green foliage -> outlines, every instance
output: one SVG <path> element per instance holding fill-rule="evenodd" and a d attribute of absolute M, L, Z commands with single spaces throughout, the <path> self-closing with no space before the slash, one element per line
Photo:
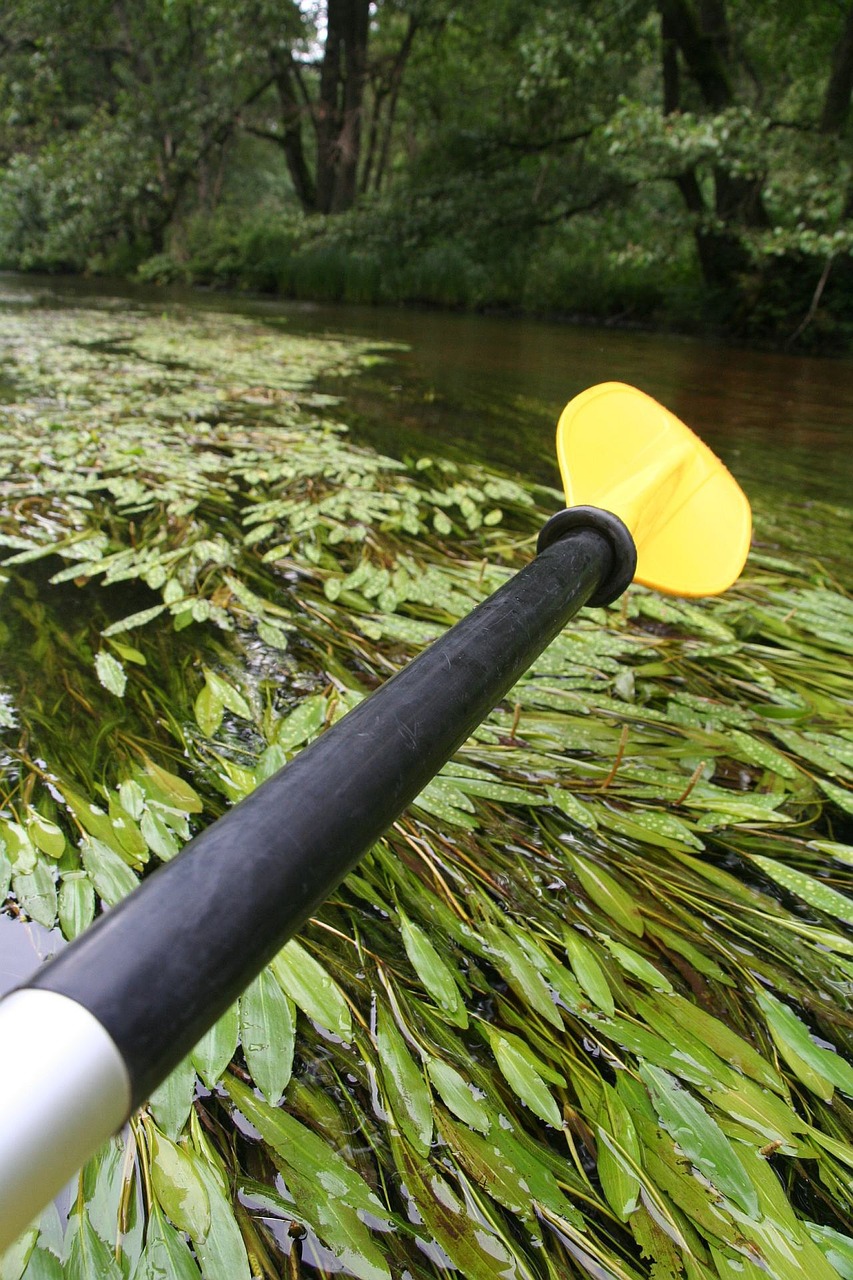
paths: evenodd
<path fill-rule="evenodd" d="M 815 558 L 819 537 L 836 556 L 849 555 L 849 524 L 816 503 L 799 533 L 758 504 L 760 549 L 740 584 L 719 601 L 662 600 L 636 587 L 612 610 L 587 610 L 550 647 L 318 914 L 165 1082 L 144 1112 L 83 1171 L 64 1246 L 55 1208 L 0 1263 L 0 1275 L 238 1277 L 336 1269 L 357 1277 L 508 1274 L 538 1280 L 574 1275 L 717 1280 L 734 1272 L 830 1280 L 846 1266 L 851 1247 L 851 977 L 851 603 Z M 347 407 L 315 392 L 316 378 L 351 374 L 378 354 L 365 344 L 291 337 L 247 319 L 205 314 L 32 309 L 0 314 L 0 342 L 15 394 L 1 409 L 0 451 L 4 704 L 0 879 L 8 910 L 74 934 L 235 799 L 251 790 L 527 559 L 547 495 L 473 463 L 392 460 L 352 445 L 343 428 Z"/>

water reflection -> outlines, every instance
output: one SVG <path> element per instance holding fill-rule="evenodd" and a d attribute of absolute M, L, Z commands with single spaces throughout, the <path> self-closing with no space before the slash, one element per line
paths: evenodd
<path fill-rule="evenodd" d="M 347 415 L 358 437 L 396 455 L 438 447 L 470 458 L 472 454 L 545 483 L 559 485 L 553 450 L 554 423 L 567 399 L 595 382 L 613 380 L 631 382 L 668 405 L 711 445 L 744 482 L 782 498 L 810 498 L 850 505 L 853 477 L 850 425 L 853 414 L 853 361 L 754 351 L 692 338 L 603 328 L 583 328 L 537 320 L 370 307 L 302 303 L 101 281 L 0 275 L 3 301 L 27 305 L 63 302 L 114 307 L 171 303 L 250 315 L 295 332 L 350 335 L 409 345 L 364 378 L 346 381 Z"/>
<path fill-rule="evenodd" d="M 33 921 L 25 921 L 0 913 L 0 997 L 27 980 L 40 965 L 64 945 L 64 941 L 58 930 L 48 930 Z"/>

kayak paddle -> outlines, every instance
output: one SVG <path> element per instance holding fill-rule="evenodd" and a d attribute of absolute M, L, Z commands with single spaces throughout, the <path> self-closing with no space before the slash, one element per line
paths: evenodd
<path fill-rule="evenodd" d="M 726 589 L 741 572 L 749 542 L 749 507 L 737 484 L 710 451 L 665 409 L 634 389 L 611 382 L 583 393 L 566 408 L 558 428 L 558 455 L 570 506 L 543 526 L 534 560 L 261 786 L 207 829 L 0 1003 L 0 1251 L 10 1244 L 70 1177 L 160 1084 L 417 795 L 582 605 L 606 606 L 621 594 L 636 575 L 656 588 L 680 594 L 712 594 Z"/>

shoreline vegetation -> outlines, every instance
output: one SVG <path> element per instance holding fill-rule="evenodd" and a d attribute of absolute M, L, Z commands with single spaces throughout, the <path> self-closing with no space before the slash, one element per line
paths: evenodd
<path fill-rule="evenodd" d="M 850 351 L 853 334 L 853 170 L 850 149 L 853 84 L 853 7 L 821 1 L 751 5 L 735 0 L 588 0 L 570 14 L 544 0 L 328 0 L 315 4 L 258 0 L 114 4 L 104 0 L 9 0 L 0 19 L 0 265 L 13 270 L 65 271 L 271 292 L 285 298 L 422 305 L 564 317 L 711 335 L 778 349 L 830 354 Z"/>
<path fill-rule="evenodd" d="M 687 602 L 632 587 L 620 603 L 576 618 L 367 858 L 132 1121 L 81 1173 L 66 1224 L 52 1205 L 0 1262 L 2 1280 L 198 1280 L 343 1274 L 366 1280 L 433 1277 L 625 1280 L 803 1280 L 853 1277 L 853 744 L 850 733 L 853 606 L 832 566 L 850 562 L 849 511 L 812 501 L 803 523 L 757 496 L 754 545 L 744 578 L 721 599 Z M 316 393 L 317 380 L 350 376 L 383 357 L 380 344 L 293 336 L 249 318 L 181 308 L 0 308 L 0 353 L 7 392 L 0 408 L 0 748 L 3 754 L 0 885 L 5 912 L 73 936 L 469 609 L 531 555 L 539 527 L 562 495 L 439 456 L 390 460 L 347 439 L 347 400 Z"/>

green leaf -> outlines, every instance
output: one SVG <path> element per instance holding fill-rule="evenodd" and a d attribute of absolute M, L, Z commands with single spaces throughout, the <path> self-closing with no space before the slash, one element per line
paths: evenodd
<path fill-rule="evenodd" d="M 64 1280 L 65 1274 L 62 1264 L 57 1256 L 49 1250 L 37 1246 L 30 1255 L 26 1268 L 23 1274 L 23 1280 Z M 6 1274 L 3 1268 L 2 1260 L 0 1260 L 0 1280 L 5 1280 Z"/>
<path fill-rule="evenodd" d="M 267 1100 L 274 1105 L 279 1101 L 291 1075 L 295 1037 L 295 1010 L 269 970 L 263 970 L 245 991 L 240 1001 L 240 1036 L 244 1055 L 252 1077 Z"/>
<path fill-rule="evenodd" d="M 100 840 L 90 836 L 81 842 L 80 846 L 82 862 L 98 894 L 108 906 L 114 906 L 136 888 L 138 884 L 137 876 L 115 851 Z"/>
<path fill-rule="evenodd" d="M 226 1011 L 201 1039 L 192 1051 L 190 1057 L 192 1063 L 205 1085 L 212 1089 L 217 1083 L 232 1059 L 237 1048 L 239 1036 L 239 1002 L 231 1006 Z"/>
<path fill-rule="evenodd" d="M 394 1119 L 413 1147 L 424 1157 L 428 1155 L 432 1137 L 433 1125 L 431 1099 L 421 1068 L 413 1059 L 390 1011 L 384 1004 L 379 1004 L 377 1011 L 376 1043 L 382 1078 Z"/>
<path fill-rule="evenodd" d="M 38 860 L 37 850 L 26 829 L 17 822 L 0 820 L 0 839 L 13 869 L 19 874 L 25 875 L 33 872 Z"/>
<path fill-rule="evenodd" d="M 271 963 L 273 973 L 283 990 L 307 1016 L 348 1042 L 352 1040 L 352 1021 L 349 1008 L 338 986 L 327 972 L 319 963 L 299 942 L 292 940 L 277 954 Z"/>
<path fill-rule="evenodd" d="M 672 986 L 668 979 L 650 962 L 636 952 L 611 938 L 607 935 L 601 935 L 602 941 L 619 965 L 627 972 L 631 974 L 647 985 L 665 992 L 672 992 Z"/>
<path fill-rule="evenodd" d="M 12 887 L 21 908 L 30 918 L 48 929 L 52 929 L 56 920 L 58 902 L 54 872 L 40 857 L 31 872 L 24 874 L 12 873 Z"/>
<path fill-rule="evenodd" d="M 487 1027 L 487 1032 L 498 1067 L 509 1085 L 520 1099 L 539 1117 L 555 1128 L 562 1128 L 562 1118 L 559 1109 L 542 1076 L 531 1063 L 528 1056 L 519 1050 L 517 1045 L 493 1029 Z"/>
<path fill-rule="evenodd" d="M 423 930 L 399 911 L 400 930 L 405 950 L 412 965 L 427 991 L 455 1024 L 464 1028 L 467 1024 L 467 1016 L 453 972 L 437 951 Z"/>
<path fill-rule="evenodd" d="M 358 1173 L 322 1140 L 280 1108 L 272 1108 L 254 1096 L 249 1089 L 233 1076 L 227 1076 L 224 1083 L 235 1104 L 280 1158 L 286 1182 L 295 1199 L 295 1216 L 305 1219 L 346 1268 L 361 1280 L 391 1280 L 388 1265 L 357 1214 L 360 1210 L 380 1219 L 386 1218 L 382 1206 Z M 284 1205 L 287 1216 L 294 1217 L 294 1206 Z"/>
<path fill-rule="evenodd" d="M 251 709 L 243 696 L 227 681 L 209 668 L 204 668 L 206 687 L 210 690 L 211 696 L 215 702 L 239 717 L 246 719 L 252 719 Z"/>
<path fill-rule="evenodd" d="M 144 776 L 159 795 L 159 797 L 164 803 L 172 805 L 186 813 L 201 813 L 203 808 L 202 802 L 193 788 L 182 779 L 159 766 L 151 760 L 147 758 Z"/>
<path fill-rule="evenodd" d="M 459 1200 L 446 1180 L 402 1142 L 392 1139 L 392 1148 L 400 1176 L 417 1206 L 429 1236 L 444 1250 L 453 1265 L 466 1280 L 496 1280 L 497 1276 L 513 1277 L 519 1275 L 517 1261 L 505 1236 L 496 1235 L 481 1219 L 474 1219 L 467 1206 Z"/>
<path fill-rule="evenodd" d="M 684 1153 L 720 1192 L 730 1197 L 747 1216 L 754 1219 L 758 1214 L 758 1200 L 745 1169 L 729 1140 L 699 1102 L 666 1071 L 644 1063 L 640 1065 L 639 1072 L 648 1089 L 662 1126 L 672 1137 Z"/>
<path fill-rule="evenodd" d="M 311 740 L 321 729 L 325 721 L 328 700 L 321 693 L 304 698 L 293 711 L 281 721 L 277 729 L 275 740 L 280 747 L 291 752 L 293 748 Z"/>
<path fill-rule="evenodd" d="M 244 1241 L 235 1217 L 232 1204 L 226 1194 L 222 1179 L 212 1165 L 202 1157 L 190 1152 L 194 1170 L 207 1195 L 210 1211 L 210 1221 L 208 1230 L 204 1238 L 193 1237 L 193 1244 L 200 1263 L 204 1280 L 251 1280 L 251 1270 Z"/>
<path fill-rule="evenodd" d="M 30 808 L 27 827 L 28 832 L 33 842 L 39 850 L 51 858 L 58 859 L 62 856 L 66 844 L 64 832 L 54 823 L 48 820 L 35 810 Z"/>
<path fill-rule="evenodd" d="M 293 1117 L 282 1107 L 272 1107 L 260 1099 L 237 1077 L 227 1074 L 222 1082 L 237 1107 L 288 1167 L 299 1172 L 307 1179 L 320 1182 L 328 1193 L 341 1199 L 353 1210 L 362 1211 L 383 1219 L 387 1216 L 379 1200 L 359 1173 L 354 1169 L 320 1137 Z"/>
<path fill-rule="evenodd" d="M 644 929 L 643 919 L 633 900 L 625 889 L 607 872 L 591 860 L 586 860 L 566 851 L 566 858 L 590 898 L 603 912 L 629 932 L 637 936 L 642 936 Z"/>
<path fill-rule="evenodd" d="M 66 1253 L 65 1272 L 66 1280 L 123 1280 L 122 1273 L 116 1259 L 94 1229 L 84 1208 L 78 1209 L 71 1218 L 66 1238 Z"/>
<path fill-rule="evenodd" d="M 219 728 L 224 714 L 225 704 L 214 692 L 210 684 L 206 682 L 195 699 L 194 710 L 196 722 L 204 735 L 210 738 L 214 736 Z"/>
<path fill-rule="evenodd" d="M 481 925 L 480 933 L 495 966 L 524 1003 L 541 1015 L 552 1026 L 562 1032 L 563 1026 L 562 1018 L 544 979 L 524 950 L 500 929 L 489 923 Z"/>
<path fill-rule="evenodd" d="M 0 1280 L 21 1280 L 34 1249 L 39 1233 L 38 1225 L 34 1224 L 21 1234 L 16 1241 L 0 1254 Z"/>
<path fill-rule="evenodd" d="M 754 1049 L 744 1037 L 696 1004 L 674 992 L 655 1001 L 656 1005 L 671 1016 L 686 1030 L 690 1032 L 721 1058 L 761 1084 L 780 1093 L 785 1093 L 785 1086 L 773 1066 Z"/>
<path fill-rule="evenodd" d="M 483 1099 L 474 1093 L 470 1084 L 454 1067 L 438 1058 L 429 1057 L 426 1063 L 427 1073 L 431 1082 L 444 1103 L 450 1111 L 470 1127 L 485 1134 L 490 1124 L 489 1110 Z"/>
<path fill-rule="evenodd" d="M 89 926 L 94 918 L 96 902 L 93 885 L 85 871 L 74 871 L 64 875 L 61 881 L 58 896 L 58 916 L 63 935 L 69 940 L 75 938 Z"/>
<path fill-rule="evenodd" d="M 210 1226 L 210 1208 L 207 1193 L 188 1153 L 149 1123 L 146 1130 L 152 1158 L 150 1169 L 153 1188 L 159 1204 L 174 1225 L 194 1238 L 205 1239 Z"/>
<path fill-rule="evenodd" d="M 105 638 L 113 636 L 134 628 L 143 626 L 161 614 L 167 606 L 162 604 L 132 614 L 104 629 L 101 633 Z"/>
<path fill-rule="evenodd" d="M 155 1209 L 149 1222 L 146 1246 L 132 1280 L 199 1280 L 199 1273 L 185 1240 Z"/>
<path fill-rule="evenodd" d="M 591 946 L 587 944 L 577 931 L 567 929 L 562 933 L 569 961 L 580 986 L 597 1006 L 610 1016 L 614 1011 L 614 1000 L 604 972 Z"/>
<path fill-rule="evenodd" d="M 780 1001 L 768 991 L 764 990 L 757 993 L 757 1002 L 767 1018 L 768 1027 L 780 1053 L 798 1077 L 814 1092 L 826 1100 L 830 1099 L 834 1085 L 853 1097 L 853 1067 L 840 1055 L 814 1043 L 807 1027 L 787 1004 Z"/>
<path fill-rule="evenodd" d="M 180 846 L 173 833 L 166 824 L 163 816 L 150 806 L 143 812 L 140 822 L 140 831 L 148 849 L 163 861 L 170 861 L 180 850 Z"/>
<path fill-rule="evenodd" d="M 196 1081 L 195 1070 L 189 1055 L 173 1070 L 167 1078 L 151 1095 L 149 1102 L 149 1108 L 159 1128 L 174 1140 L 178 1138 L 190 1113 L 194 1096 Z"/>
<path fill-rule="evenodd" d="M 597 1170 L 607 1200 L 621 1221 L 628 1221 L 638 1205 L 641 1185 L 637 1172 L 642 1163 L 640 1142 L 628 1108 L 614 1089 L 604 1083 L 602 1094 L 602 1104 L 599 1109 L 597 1130 L 598 1144 Z"/>
<path fill-rule="evenodd" d="M 829 1263 L 843 1280 L 853 1280 L 853 1239 L 849 1235 L 845 1235 L 830 1227 L 806 1221 L 805 1226 L 811 1238 L 821 1250 Z"/>
<path fill-rule="evenodd" d="M 588 829 L 595 830 L 598 825 L 592 806 L 585 804 L 570 791 L 562 788 L 547 787 L 547 796 L 550 803 L 579 825 Z"/>
<path fill-rule="evenodd" d="M 127 675 L 121 663 L 106 650 L 100 650 L 95 656 L 95 667 L 98 680 L 105 689 L 119 697 L 124 697 L 127 681 Z"/>
<path fill-rule="evenodd" d="M 756 854 L 749 854 L 751 861 L 760 867 L 774 881 L 809 904 L 849 924 L 853 924 L 853 899 L 835 890 L 830 886 L 798 870 L 773 859 Z"/>

